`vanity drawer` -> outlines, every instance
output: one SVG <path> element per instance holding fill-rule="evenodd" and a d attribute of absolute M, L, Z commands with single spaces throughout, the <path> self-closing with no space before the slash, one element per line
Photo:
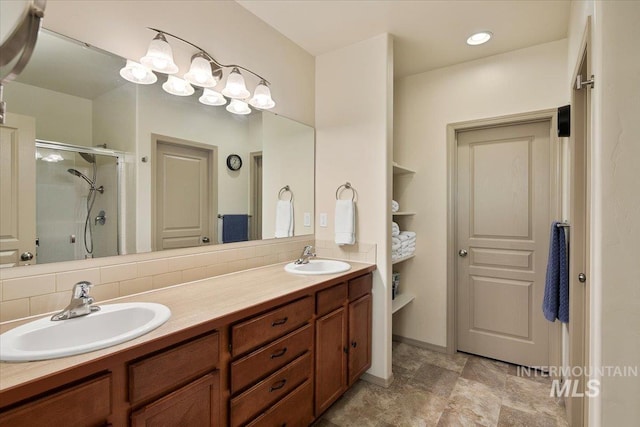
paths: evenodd
<path fill-rule="evenodd" d="M 231 400 L 231 426 L 234 427 L 242 425 L 256 416 L 301 384 L 306 380 L 311 377 L 312 370 L 311 359 L 311 352 L 305 354 L 235 398 Z"/>
<path fill-rule="evenodd" d="M 369 274 L 353 279 L 349 281 L 349 301 L 352 301 L 371 292 L 372 286 L 372 275 L 370 272 Z"/>
<path fill-rule="evenodd" d="M 232 329 L 232 355 L 235 357 L 285 334 L 295 329 L 306 322 L 312 317 L 314 308 L 314 298 L 310 296 L 275 309 L 233 326 Z"/>
<path fill-rule="evenodd" d="M 288 363 L 312 348 L 312 329 L 311 325 L 307 325 L 294 332 L 236 361 L 231 364 L 231 393 L 234 394 L 258 380 L 270 374 Z"/>
<path fill-rule="evenodd" d="M 217 332 L 177 346 L 151 357 L 140 360 L 129 365 L 129 400 L 132 405 L 157 396 L 184 384 L 216 368 L 219 360 L 219 336 Z"/>
<path fill-rule="evenodd" d="M 322 316 L 342 306 L 347 299 L 348 291 L 347 283 L 342 283 L 327 289 L 317 292 L 316 297 L 316 312 L 318 316 Z"/>
<path fill-rule="evenodd" d="M 312 390 L 311 381 L 307 381 L 302 385 L 247 426 L 248 427 L 300 426 L 306 426 L 310 424 L 313 419 L 312 410 Z"/>
<path fill-rule="evenodd" d="M 5 413 L 0 414 L 0 427 L 22 427 L 43 426 L 52 424 L 64 426 L 98 426 L 105 425 L 107 418 L 111 413 L 111 374 L 106 374 L 96 378 L 82 383 L 23 405 Z"/>

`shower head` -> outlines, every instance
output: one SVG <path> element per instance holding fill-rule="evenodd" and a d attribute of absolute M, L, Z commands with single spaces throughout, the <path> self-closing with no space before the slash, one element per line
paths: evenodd
<path fill-rule="evenodd" d="M 81 178 L 85 180 L 91 187 L 91 188 L 95 188 L 95 183 L 82 173 L 79 171 L 75 169 L 68 169 L 68 172 L 71 174 Z"/>
<path fill-rule="evenodd" d="M 95 164 L 96 160 L 96 158 L 94 154 L 79 152 L 80 156 L 86 161 L 91 164 Z"/>

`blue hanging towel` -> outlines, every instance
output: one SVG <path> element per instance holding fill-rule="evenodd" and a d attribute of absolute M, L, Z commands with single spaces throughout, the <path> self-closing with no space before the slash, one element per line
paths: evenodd
<path fill-rule="evenodd" d="M 248 214 L 225 214 L 222 219 L 223 223 L 222 237 L 223 243 L 239 242 L 248 240 Z"/>
<path fill-rule="evenodd" d="M 551 226 L 549 253 L 546 275 L 544 298 L 542 307 L 545 318 L 553 323 L 556 318 L 565 324 L 569 322 L 569 274 L 566 240 L 564 228 L 556 226 L 559 223 L 554 221 Z"/>

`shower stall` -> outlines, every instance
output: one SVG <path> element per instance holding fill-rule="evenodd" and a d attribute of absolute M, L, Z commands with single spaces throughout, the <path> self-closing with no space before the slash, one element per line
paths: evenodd
<path fill-rule="evenodd" d="M 118 255 L 120 246 L 120 192 L 124 157 L 123 153 L 101 147 L 84 147 L 48 141 L 36 140 L 36 208 L 37 264 Z"/>

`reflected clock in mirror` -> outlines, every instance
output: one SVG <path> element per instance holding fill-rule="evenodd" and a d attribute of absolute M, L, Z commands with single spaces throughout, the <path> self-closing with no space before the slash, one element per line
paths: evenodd
<path fill-rule="evenodd" d="M 67 254 L 60 261 L 88 257 L 83 238 L 86 223 L 93 227 L 93 257 L 146 252 L 156 249 L 158 217 L 164 214 L 158 207 L 157 181 L 159 160 L 154 143 L 159 137 L 212 153 L 206 179 L 210 189 L 201 201 L 209 208 L 207 216 L 212 229 L 183 245 L 178 243 L 174 247 L 222 243 L 224 215 L 244 215 L 249 218 L 247 239 L 274 238 L 276 205 L 279 189 L 288 184 L 295 194 L 294 219 L 294 235 L 313 234 L 313 228 L 304 226 L 303 213 L 314 213 L 314 128 L 269 112 L 254 111 L 246 116 L 232 115 L 225 108 L 200 104 L 197 96 L 185 98 L 170 95 L 160 88 L 167 76 L 158 74 L 158 82 L 150 85 L 136 85 L 126 81 L 119 74 L 125 59 L 41 28 L 36 48 L 30 62 L 17 80 L 5 84 L 4 95 L 9 107 L 9 117 L 33 127 L 30 138 L 31 154 L 21 156 L 26 168 L 41 176 L 29 191 L 37 197 L 30 207 L 15 207 L 15 212 L 21 219 L 33 217 L 35 235 L 28 239 L 32 244 L 38 239 L 42 248 L 49 244 L 55 254 Z M 205 192 L 199 181 L 190 180 L 196 169 L 187 167 L 171 184 L 177 189 L 177 197 L 198 197 Z M 114 152 L 115 172 L 107 172 L 107 160 L 98 157 L 95 180 L 93 176 L 93 165 L 79 154 L 96 150 Z M 97 192 L 91 215 L 87 215 L 87 197 L 90 189 L 103 186 L 104 193 Z M 36 158 L 35 139 L 46 141 L 55 149 Z M 3 136 L 2 157 L 19 153 L 4 149 L 8 140 Z M 50 155 L 70 158 L 57 163 L 43 159 Z M 73 151 L 55 150 L 56 145 L 79 147 Z M 35 247 L 35 257 L 29 264 L 44 262 Z M 198 214 L 184 209 L 187 223 Z M 105 226 L 94 218 L 104 209 Z M 88 179 L 69 173 L 67 169 L 75 169 Z M 107 207 L 106 197 L 116 197 Z M 56 181 L 47 180 L 47 176 L 57 176 Z M 225 173 L 227 167 L 235 172 Z M 64 187 L 76 189 L 67 192 Z M 16 248 L 18 254 L 26 251 Z"/>

